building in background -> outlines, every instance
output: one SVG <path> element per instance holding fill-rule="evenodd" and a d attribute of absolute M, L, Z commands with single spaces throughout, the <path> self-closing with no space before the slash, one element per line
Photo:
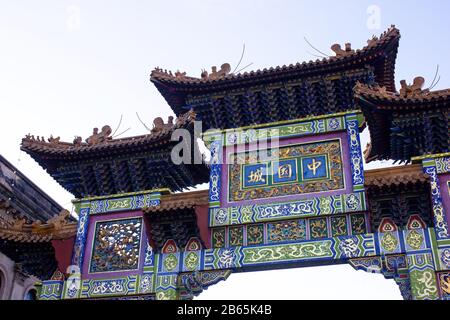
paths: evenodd
<path fill-rule="evenodd" d="M 64 260 L 70 262 L 70 253 L 76 231 L 76 221 L 59 205 L 5 159 L 0 154 L 0 300 L 9 300 L 36 299 L 38 295 L 37 289 L 40 281 L 50 279 L 59 267 L 64 267 Z"/>

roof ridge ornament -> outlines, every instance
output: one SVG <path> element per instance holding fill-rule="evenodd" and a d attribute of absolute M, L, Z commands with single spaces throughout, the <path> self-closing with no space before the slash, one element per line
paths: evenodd
<path fill-rule="evenodd" d="M 112 139 L 111 135 L 112 131 L 111 127 L 108 125 L 104 125 L 106 126 L 103 126 L 101 131 L 99 134 L 98 129 L 99 128 L 94 128 L 93 130 L 93 134 L 85 140 L 90 146 L 106 142 L 112 140 Z"/>
<path fill-rule="evenodd" d="M 217 66 L 212 66 L 211 69 L 212 70 L 210 74 L 205 70 L 202 70 L 201 74 L 201 78 L 204 79 L 212 79 L 212 80 L 226 77 L 231 71 L 231 65 L 228 63 L 223 63 L 221 66 L 220 70 L 217 71 Z"/>
<path fill-rule="evenodd" d="M 178 70 L 175 72 L 175 78 L 185 78 L 186 76 L 186 72 L 182 72 Z"/>
<path fill-rule="evenodd" d="M 151 133 L 162 132 L 160 131 L 168 130 L 172 129 L 174 125 L 173 121 L 174 117 L 173 116 L 169 116 L 168 118 L 168 122 L 164 124 L 164 120 L 160 117 L 155 118 L 153 121 L 153 127 L 151 131 Z"/>
<path fill-rule="evenodd" d="M 382 96 L 389 97 L 394 95 L 397 93 L 388 91 L 387 87 L 385 86 L 381 86 L 377 84 L 369 86 L 369 85 L 364 84 L 359 81 L 357 81 L 355 85 L 354 90 L 358 91 L 359 90 L 365 91 L 370 90 L 372 90 L 382 95 Z"/>
<path fill-rule="evenodd" d="M 331 50 L 335 53 L 337 57 L 344 57 L 352 54 L 356 52 L 351 47 L 351 43 L 345 43 L 345 50 L 342 49 L 340 44 L 334 44 L 331 46 Z"/>
<path fill-rule="evenodd" d="M 425 82 L 425 78 L 421 76 L 419 76 L 414 78 L 413 83 L 408 85 L 405 80 L 401 80 L 400 83 L 401 84 L 400 95 L 403 98 L 408 98 L 417 96 L 429 93 L 429 90 L 427 89 L 424 90 L 422 89 Z"/>
<path fill-rule="evenodd" d="M 61 228 L 66 225 L 71 221 L 69 221 L 70 213 L 68 210 L 64 209 L 59 213 L 59 214 L 47 220 L 46 224 L 52 224 L 56 231 L 57 230 L 63 229 Z"/>
<path fill-rule="evenodd" d="M 367 40 L 367 43 L 368 47 L 372 47 L 372 46 L 376 45 L 379 40 L 379 39 L 380 38 L 375 35 L 373 35 L 372 38 Z"/>
<path fill-rule="evenodd" d="M 47 139 L 49 143 L 53 145 L 58 144 L 59 144 L 60 140 L 60 137 L 59 136 L 55 138 L 54 139 L 53 135 L 49 135 L 51 136 Z"/>

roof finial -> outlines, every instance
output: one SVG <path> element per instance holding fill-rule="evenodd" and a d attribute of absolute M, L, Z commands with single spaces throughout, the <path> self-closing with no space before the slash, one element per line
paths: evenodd
<path fill-rule="evenodd" d="M 342 57 L 347 56 L 354 53 L 355 52 L 351 47 L 351 43 L 346 43 L 345 46 L 345 50 L 342 49 L 340 44 L 334 44 L 331 46 L 331 50 L 334 51 L 337 57 Z"/>
<path fill-rule="evenodd" d="M 413 83 L 414 84 L 408 85 L 405 80 L 401 80 L 400 83 L 401 84 L 400 95 L 401 97 L 406 98 L 411 97 L 429 92 L 429 90 L 422 90 L 425 80 L 423 77 L 419 76 L 414 78 Z"/>
<path fill-rule="evenodd" d="M 205 70 L 202 70 L 201 77 L 203 79 L 217 79 L 222 78 L 228 75 L 231 71 L 231 67 L 229 63 L 225 63 L 223 64 L 222 64 L 220 69 L 218 72 L 216 66 L 212 66 L 211 70 L 212 68 L 211 74 L 207 74 L 209 73 Z"/>
<path fill-rule="evenodd" d="M 153 127 L 151 131 L 153 133 L 155 133 L 163 131 L 167 129 L 169 130 L 173 128 L 174 124 L 173 121 L 174 117 L 173 116 L 169 116 L 168 118 L 168 122 L 164 124 L 164 120 L 160 117 L 155 118 L 153 122 Z"/>
<path fill-rule="evenodd" d="M 108 125 L 104 125 L 106 126 L 103 126 L 101 131 L 99 134 L 98 129 L 99 128 L 93 128 L 93 133 L 90 137 L 86 139 L 86 142 L 90 145 L 96 145 L 96 144 L 105 142 L 112 139 L 111 135 L 112 131 L 111 127 Z"/>

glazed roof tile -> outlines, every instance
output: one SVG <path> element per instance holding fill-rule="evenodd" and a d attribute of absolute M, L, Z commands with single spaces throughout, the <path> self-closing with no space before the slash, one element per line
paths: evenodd
<path fill-rule="evenodd" d="M 161 196 L 161 201 L 159 206 L 148 207 L 143 210 L 146 213 L 151 213 L 167 211 L 172 211 L 195 208 L 196 206 L 203 205 L 208 205 L 209 197 L 209 191 L 207 188 L 206 190 L 169 194 Z"/>
<path fill-rule="evenodd" d="M 102 141 L 95 143 L 82 142 L 80 141 L 71 143 L 67 142 L 60 142 L 58 137 L 57 139 L 49 138 L 47 142 L 43 137 L 41 138 L 28 135 L 22 139 L 21 150 L 29 153 L 46 155 L 52 157 L 64 156 L 68 155 L 75 156 L 79 156 L 122 149 L 138 149 L 144 146 L 151 147 L 157 147 L 171 141 L 171 136 L 174 130 L 192 125 L 195 119 L 195 113 L 189 112 L 179 117 L 173 125 L 162 124 L 160 128 L 154 128 L 149 134 L 118 139 L 114 139 L 108 135 L 104 136 Z"/>
<path fill-rule="evenodd" d="M 182 75 L 180 76 L 175 75 L 168 71 L 157 68 L 151 72 L 150 78 L 152 82 L 159 83 L 164 83 L 169 86 L 172 85 L 186 85 L 186 88 L 193 88 L 208 85 L 214 86 L 234 82 L 259 79 L 267 77 L 271 78 L 276 77 L 283 77 L 292 73 L 298 74 L 299 73 L 323 72 L 324 69 L 328 69 L 336 67 L 349 66 L 353 64 L 367 62 L 385 55 L 385 49 L 395 51 L 393 58 L 395 59 L 398 47 L 400 36 L 400 31 L 392 25 L 388 30 L 383 33 L 380 37 L 369 40 L 367 45 L 361 49 L 355 50 L 351 53 L 324 58 L 313 61 L 299 63 L 268 68 L 236 74 L 228 74 L 222 77 L 210 79 L 211 78 L 199 78 Z M 380 72 L 385 74 L 384 85 L 388 85 L 391 89 L 395 89 L 393 70 L 389 70 L 391 66 L 386 61 L 386 65 L 382 66 Z"/>
<path fill-rule="evenodd" d="M 450 89 L 448 89 L 433 91 L 424 90 L 418 94 L 403 96 L 397 92 L 389 92 L 385 88 L 378 86 L 369 86 L 358 82 L 354 90 L 356 99 L 361 101 L 364 100 L 374 103 L 377 109 L 403 109 L 405 110 L 422 109 L 429 107 L 433 107 L 439 104 L 445 103 L 450 104 Z"/>
<path fill-rule="evenodd" d="M 76 234 L 77 223 L 69 220 L 70 214 L 67 210 L 63 210 L 60 214 L 44 223 L 37 221 L 27 224 L 25 219 L 14 218 L 0 214 L 0 239 L 17 242 L 36 243 L 48 242 L 52 240 L 70 238 Z"/>
<path fill-rule="evenodd" d="M 405 185 L 409 183 L 415 183 L 428 182 L 430 181 L 430 177 L 422 171 L 422 166 L 419 164 L 414 164 L 412 165 L 400 166 L 370 170 L 365 171 L 365 185 L 368 187 L 377 187 L 397 185 Z"/>

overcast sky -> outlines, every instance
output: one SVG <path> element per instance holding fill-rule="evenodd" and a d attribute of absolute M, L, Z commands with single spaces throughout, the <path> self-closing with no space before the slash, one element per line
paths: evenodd
<path fill-rule="evenodd" d="M 47 137 L 51 134 L 71 142 L 76 134 L 86 139 L 94 128 L 108 124 L 115 128 L 123 114 L 122 131 L 131 128 L 124 136 L 143 134 L 145 130 L 136 117 L 135 112 L 149 125 L 157 115 L 166 118 L 173 113 L 149 80 L 150 71 L 157 66 L 175 71 L 179 69 L 193 76 L 200 76 L 201 70 L 227 62 L 234 68 L 240 57 L 244 42 L 247 49 L 241 66 L 253 63 L 246 71 L 316 59 L 314 50 L 303 40 L 305 36 L 319 50 L 331 55 L 330 46 L 334 43 L 352 42 L 353 48 L 361 48 L 373 34 L 378 35 L 394 23 L 402 33 L 396 71 L 396 82 L 406 78 L 409 83 L 417 75 L 424 75 L 429 85 L 439 64 L 441 79 L 435 89 L 450 88 L 450 44 L 448 40 L 450 1 L 298 1 L 240 0 L 120 1 L 42 0 L 38 1 L 0 0 L 0 104 L 2 121 L 0 127 L 0 153 L 67 209 L 71 209 L 72 196 L 51 179 L 31 158 L 19 150 L 20 140 L 28 133 Z M 228 280 L 208 289 L 200 298 L 207 299 L 251 298 L 280 299 L 299 298 L 328 299 L 401 299 L 398 289 L 392 280 L 384 280 L 382 276 L 355 271 L 348 265 L 234 274 Z M 386 165 L 377 163 L 370 167 Z"/>

